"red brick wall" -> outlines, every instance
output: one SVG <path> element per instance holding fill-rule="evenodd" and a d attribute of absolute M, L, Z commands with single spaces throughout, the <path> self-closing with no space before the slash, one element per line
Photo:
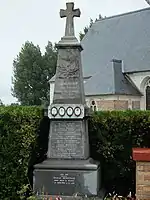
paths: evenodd
<path fill-rule="evenodd" d="M 100 101 L 96 101 L 98 109 L 99 110 L 114 110 L 114 100 L 98 100 Z"/>
<path fill-rule="evenodd" d="M 98 110 L 127 110 L 128 108 L 128 101 L 120 100 L 100 100 L 96 101 L 96 102 Z"/>
<path fill-rule="evenodd" d="M 150 200 L 150 162 L 136 162 L 136 191 L 137 199 L 140 200 Z"/>
<path fill-rule="evenodd" d="M 140 101 L 132 101 L 132 109 L 135 110 L 139 110 L 140 108 Z"/>
<path fill-rule="evenodd" d="M 128 101 L 122 100 L 115 100 L 114 103 L 114 109 L 117 110 L 127 110 L 128 108 Z"/>

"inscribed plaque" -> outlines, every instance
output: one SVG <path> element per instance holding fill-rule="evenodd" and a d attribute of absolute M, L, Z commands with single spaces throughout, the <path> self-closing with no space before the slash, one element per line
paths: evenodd
<path fill-rule="evenodd" d="M 83 122 L 80 120 L 73 120 L 75 121 L 70 120 L 66 120 L 64 121 L 52 121 L 50 125 L 50 134 L 49 147 L 50 145 L 49 156 L 51 158 L 64 158 L 68 159 L 73 158 L 80 158 L 84 157 L 84 131 Z"/>

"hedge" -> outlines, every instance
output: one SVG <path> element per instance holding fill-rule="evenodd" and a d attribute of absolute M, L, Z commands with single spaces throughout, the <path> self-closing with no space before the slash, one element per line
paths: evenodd
<path fill-rule="evenodd" d="M 35 144 L 36 133 L 40 123 L 42 117 L 42 113 L 40 108 L 33 107 L 9 106 L 11 107 L 0 106 L 0 199 L 7 200 L 14 199 L 12 200 L 20 199 L 17 195 L 17 191 L 21 190 L 23 185 L 28 182 L 27 178 L 28 164 L 31 153 L 31 151 Z"/>
<path fill-rule="evenodd" d="M 102 171 L 102 181 L 105 187 L 110 193 L 110 190 L 115 190 L 119 194 L 126 195 L 130 191 L 135 191 L 135 163 L 132 159 L 132 147 L 150 147 L 150 111 L 114 111 L 112 112 L 97 112 L 91 119 L 89 125 L 90 140 L 91 150 L 91 156 L 96 159 L 101 161 Z"/>
<path fill-rule="evenodd" d="M 90 151 L 93 158 L 100 161 L 102 169 L 102 182 L 104 187 L 110 192 L 114 190 L 122 195 L 126 194 L 130 190 L 135 190 L 135 163 L 132 159 L 132 147 L 150 147 L 150 111 L 113 111 L 111 112 L 97 112 L 90 118 L 89 123 Z M 18 199 L 17 193 L 24 185 L 28 183 L 27 174 L 32 185 L 33 170 L 33 166 L 37 163 L 41 162 L 45 159 L 48 146 L 49 122 L 48 117 L 43 117 L 41 108 L 35 107 L 25 107 L 17 106 L 3 107 L 0 107 L 0 187 L 0 197 L 5 200 Z M 38 143 L 34 143 L 36 139 Z"/>

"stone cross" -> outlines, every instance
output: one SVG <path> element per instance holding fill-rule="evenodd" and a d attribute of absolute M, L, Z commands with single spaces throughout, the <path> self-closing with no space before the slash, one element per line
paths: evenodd
<path fill-rule="evenodd" d="M 67 19 L 66 18 L 66 23 L 65 36 L 73 36 L 75 35 L 74 30 L 74 22 L 73 18 L 76 17 L 80 17 L 81 11 L 80 13 L 80 9 L 74 9 L 74 3 L 72 2 L 68 3 L 66 3 L 66 5 L 67 9 L 65 10 L 61 9 L 60 12 L 60 17 L 62 18 L 66 17 Z"/>

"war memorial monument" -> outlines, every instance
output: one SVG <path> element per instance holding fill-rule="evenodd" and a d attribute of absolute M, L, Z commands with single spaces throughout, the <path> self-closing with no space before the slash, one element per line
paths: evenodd
<path fill-rule="evenodd" d="M 35 166 L 34 175 L 35 179 L 34 184 L 34 191 L 38 193 L 38 194 L 43 192 L 51 196 L 58 196 L 58 195 L 71 198 L 75 195 L 91 197 L 92 196 L 98 196 L 101 187 L 100 178 L 100 163 L 90 158 L 90 154 L 88 130 L 88 124 L 89 110 L 86 105 L 85 100 L 81 59 L 81 52 L 83 49 L 75 36 L 74 25 L 74 17 L 80 17 L 80 9 L 74 9 L 74 3 L 68 2 L 70 3 L 66 3 L 66 10 L 60 10 L 60 17 L 62 18 L 66 17 L 66 24 L 65 35 L 56 46 L 58 50 L 58 55 L 53 103 L 48 107 L 48 116 L 50 120 L 49 138 L 48 145 L 47 159 L 43 162 Z"/>

